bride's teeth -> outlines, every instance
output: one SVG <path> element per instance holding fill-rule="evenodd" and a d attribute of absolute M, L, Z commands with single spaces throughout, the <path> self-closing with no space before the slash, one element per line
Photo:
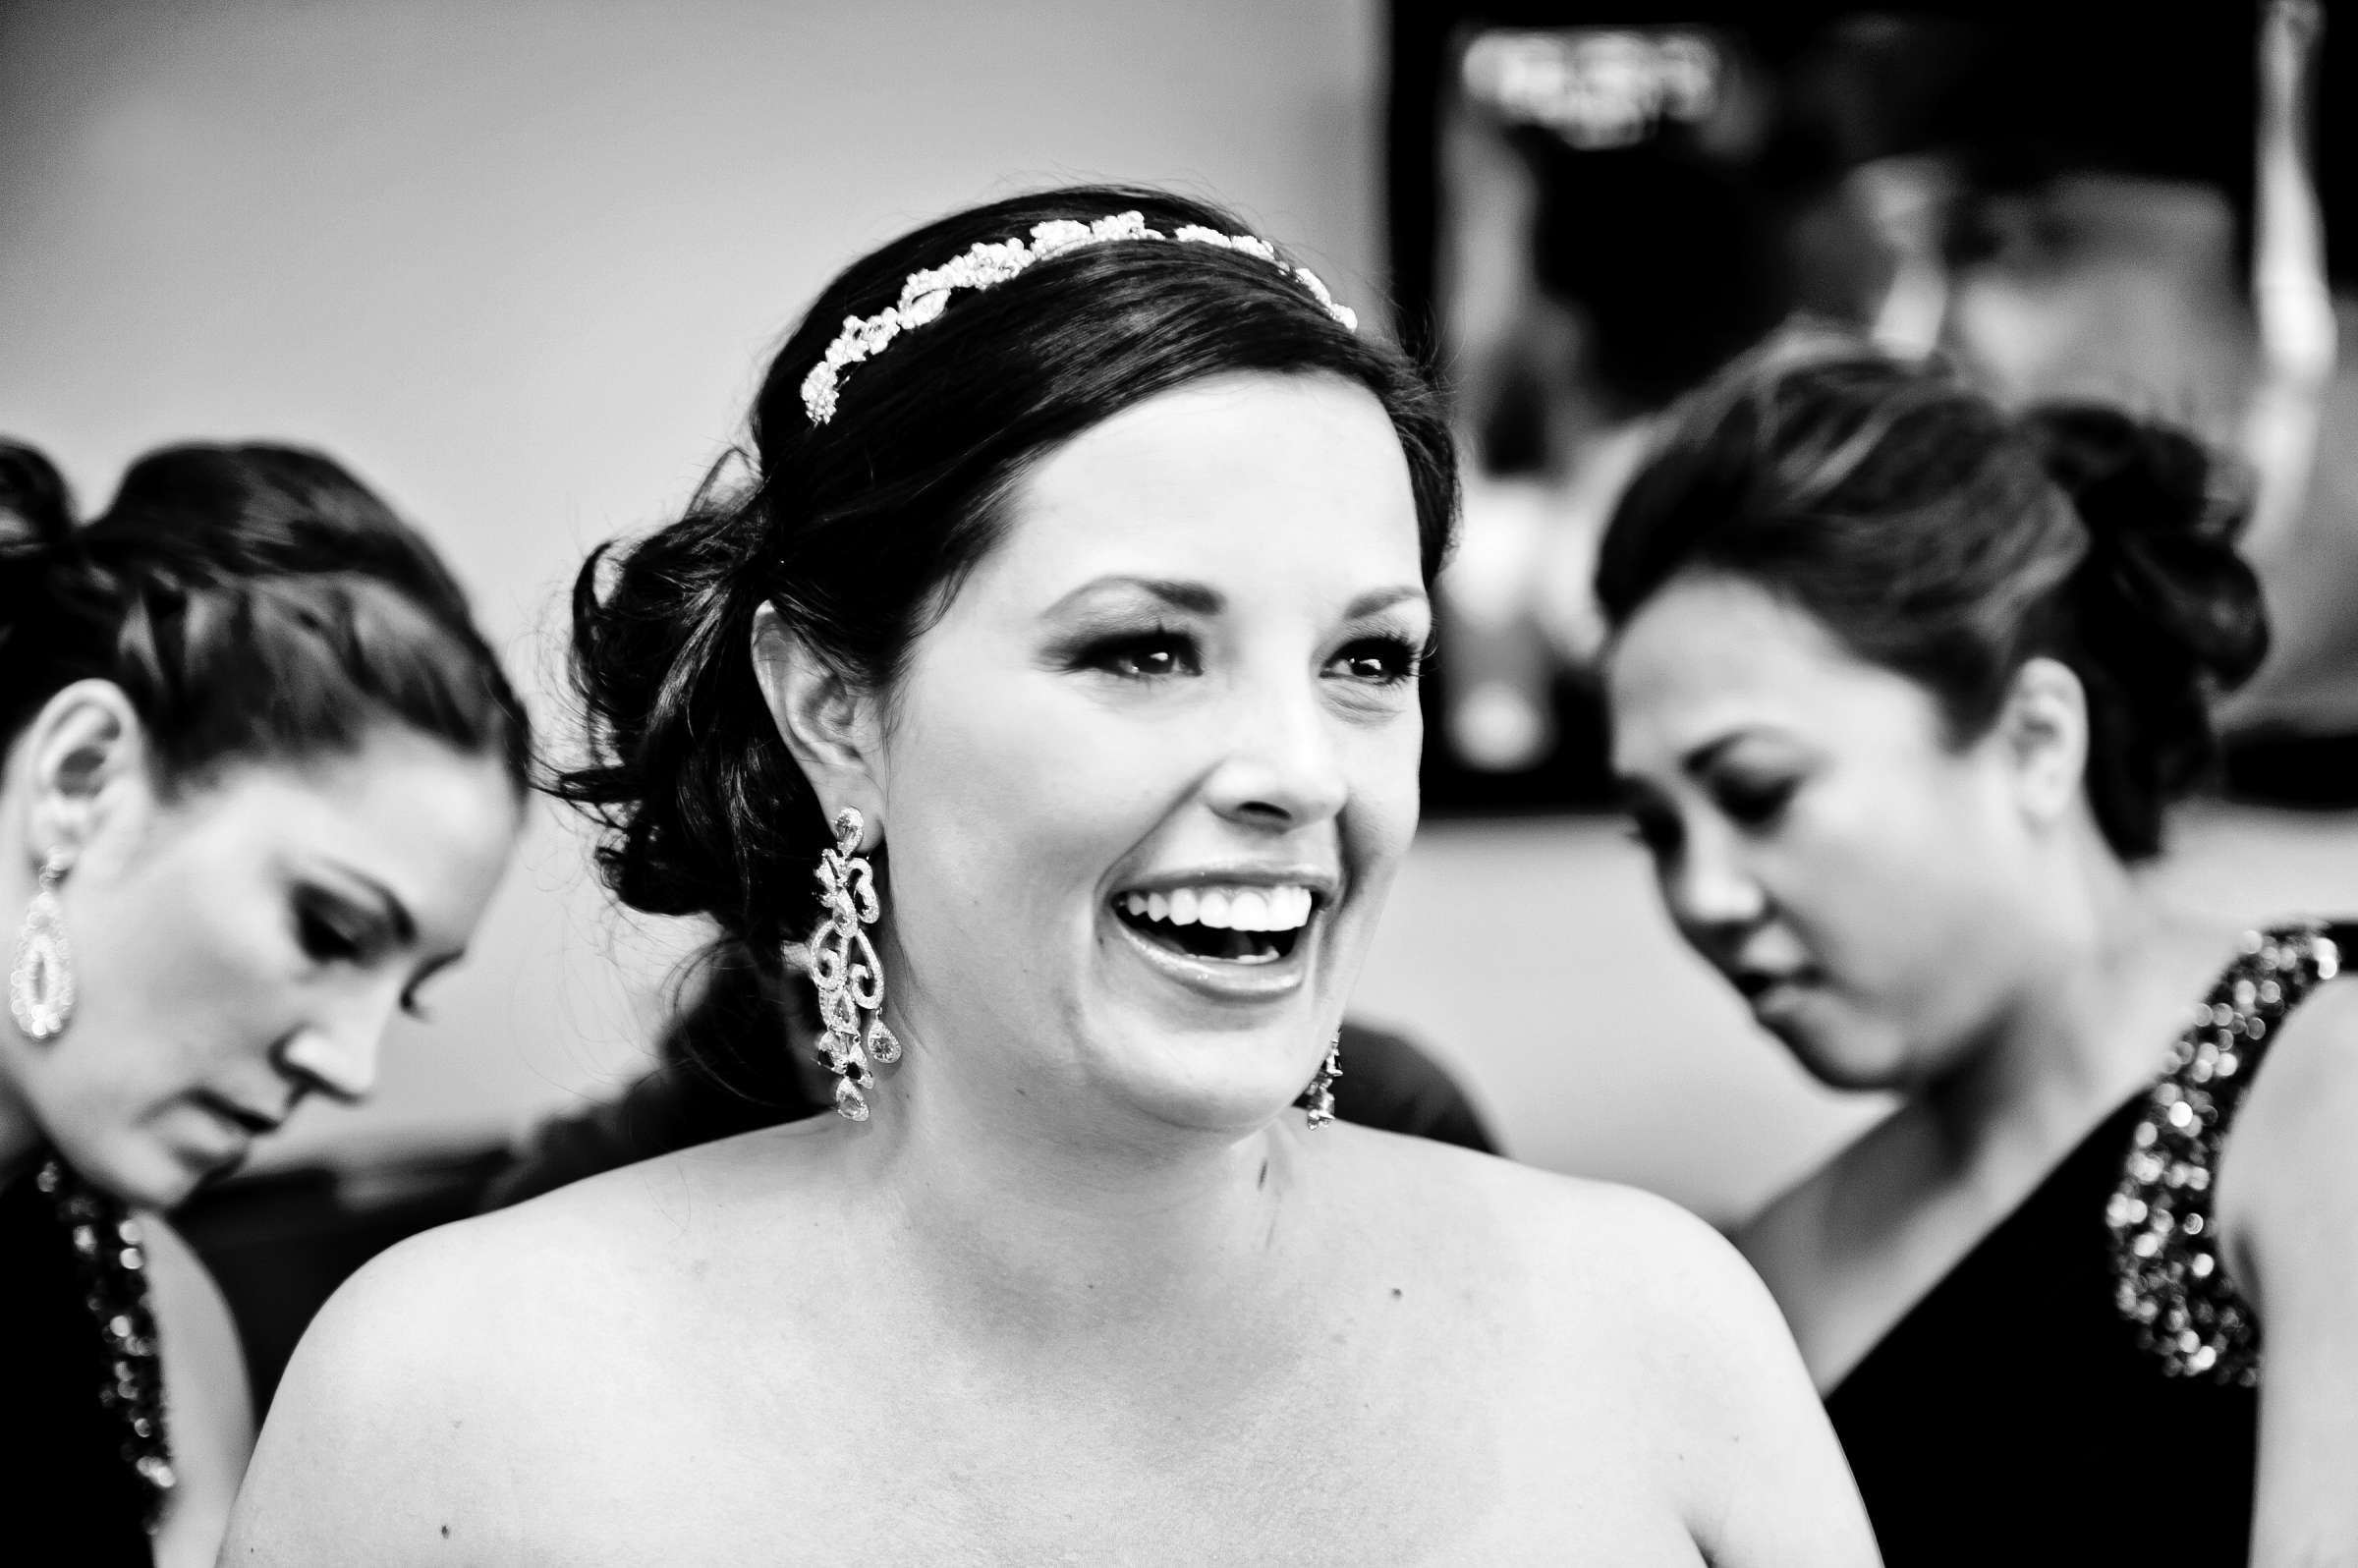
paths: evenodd
<path fill-rule="evenodd" d="M 1317 905 L 1311 889 L 1296 884 L 1267 887 L 1182 887 L 1163 892 L 1130 892 L 1120 896 L 1119 906 L 1132 917 L 1179 925 L 1200 924 L 1220 928 L 1259 932 L 1296 931 L 1308 924 Z"/>

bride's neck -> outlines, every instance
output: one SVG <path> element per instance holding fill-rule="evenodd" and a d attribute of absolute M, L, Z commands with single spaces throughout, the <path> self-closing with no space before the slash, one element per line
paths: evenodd
<path fill-rule="evenodd" d="M 1055 1333 L 1061 1325 L 1097 1333 L 1128 1325 L 1152 1333 L 1159 1324 L 1228 1321 L 1290 1299 L 1288 1238 L 1309 1221 L 1303 1201 L 1304 1127 L 1291 1115 L 1242 1137 L 1150 1124 L 1096 1125 L 1045 1091 L 982 1101 L 914 1060 L 880 1088 L 870 1124 L 859 1138 L 861 1171 L 916 1266 L 942 1288 L 970 1293 L 969 1312 L 1012 1314 L 1031 1333 Z"/>

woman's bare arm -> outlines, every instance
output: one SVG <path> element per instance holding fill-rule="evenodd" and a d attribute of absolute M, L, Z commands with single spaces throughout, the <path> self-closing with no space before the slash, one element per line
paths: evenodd
<path fill-rule="evenodd" d="M 213 1561 L 254 1438 L 246 1364 L 229 1309 L 214 1281 L 188 1244 L 158 1216 L 143 1216 L 151 1305 L 162 1354 L 171 1450 L 178 1481 L 153 1545 L 157 1568 L 201 1568 Z"/>
<path fill-rule="evenodd" d="M 2259 1468 L 2251 1560 L 2255 1568 L 2316 1568 L 2358 1563 L 2358 980 L 2329 984 L 2289 1019 L 2234 1125 L 2222 1163 L 2217 1207 L 2227 1263 L 2264 1324 Z"/>

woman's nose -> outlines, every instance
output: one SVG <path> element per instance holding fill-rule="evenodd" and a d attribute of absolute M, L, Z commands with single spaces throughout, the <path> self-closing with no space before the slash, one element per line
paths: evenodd
<path fill-rule="evenodd" d="M 1265 690 L 1223 715 L 1227 751 L 1207 785 L 1212 807 L 1222 815 L 1236 821 L 1289 828 L 1319 822 L 1338 814 L 1349 796 L 1349 785 L 1332 723 L 1315 690 L 1301 692 Z"/>
<path fill-rule="evenodd" d="M 366 1005 L 357 1004 L 300 1030 L 286 1041 L 281 1050 L 282 1069 L 322 1092 L 341 1101 L 352 1102 L 365 1098 L 375 1085 L 381 1044 L 399 997 L 384 1001 L 371 997 Z"/>
<path fill-rule="evenodd" d="M 1745 931 L 1765 918 L 1769 904 L 1766 890 L 1739 854 L 1716 833 L 1689 833 L 1674 864 L 1664 868 L 1662 877 L 1664 898 L 1678 925 L 1698 936 L 1722 936 Z"/>

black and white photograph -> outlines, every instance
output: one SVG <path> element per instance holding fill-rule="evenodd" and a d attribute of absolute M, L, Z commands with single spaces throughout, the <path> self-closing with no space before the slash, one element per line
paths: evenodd
<path fill-rule="evenodd" d="M 28 1567 L 1517 1568 L 2358 1567 L 2358 17 L 2321 0 L 2208 5 L 1487 0 L 0 0 L 0 1562 Z"/>

